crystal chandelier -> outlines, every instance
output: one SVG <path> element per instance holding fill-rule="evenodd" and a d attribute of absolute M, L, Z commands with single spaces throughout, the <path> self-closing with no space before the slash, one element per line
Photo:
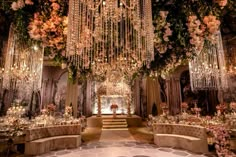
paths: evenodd
<path fill-rule="evenodd" d="M 217 35 L 217 40 L 215 45 L 209 45 L 204 49 L 191 61 L 189 63 L 190 78 L 192 90 L 208 90 L 212 89 L 219 90 L 226 89 L 228 86 L 227 82 L 227 78 L 225 66 L 225 61 L 222 40 L 220 31 Z"/>
<path fill-rule="evenodd" d="M 230 76 L 236 76 L 236 47 L 234 45 L 230 45 L 229 47 L 228 45 L 226 60 L 227 74 Z"/>
<path fill-rule="evenodd" d="M 40 45 L 35 44 L 37 43 L 31 43 L 29 44 L 25 42 L 23 43 L 25 44 L 19 43 L 20 39 L 19 40 L 17 33 L 14 32 L 14 27 L 12 24 L 10 27 L 8 40 L 7 53 L 5 58 L 5 62 L 4 67 L 1 68 L 1 76 L 3 80 L 3 88 L 8 89 L 17 90 L 19 95 L 23 97 L 28 96 L 30 96 L 32 91 L 35 91 L 40 90 L 41 86 L 42 73 L 43 59 L 43 48 L 41 48 Z"/>
<path fill-rule="evenodd" d="M 151 8 L 151 0 L 69 0 L 69 14 L 67 42 L 67 56 L 70 62 L 79 69 L 86 69 L 91 68 L 95 74 L 103 74 L 110 69 L 114 69 L 114 67 L 122 67 L 127 70 L 129 69 L 134 71 L 139 68 L 144 64 L 148 65 L 153 60 L 154 56 L 152 15 Z"/>

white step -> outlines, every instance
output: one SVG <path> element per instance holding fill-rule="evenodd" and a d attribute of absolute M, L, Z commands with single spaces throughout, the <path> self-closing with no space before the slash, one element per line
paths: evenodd
<path fill-rule="evenodd" d="M 121 128 L 127 128 L 128 126 L 126 119 L 103 119 L 103 128 L 106 129 Z"/>
<path fill-rule="evenodd" d="M 126 122 L 126 119 L 103 119 L 103 122 Z"/>
<path fill-rule="evenodd" d="M 125 121 L 121 121 L 120 123 L 119 121 L 115 122 L 117 121 L 111 122 L 108 121 L 106 122 L 107 121 L 103 122 L 103 125 L 120 125 L 124 124 L 127 125 L 127 122 Z"/>
<path fill-rule="evenodd" d="M 127 128 L 128 127 L 127 123 L 125 126 L 125 124 L 123 125 L 103 125 L 103 128 Z"/>
<path fill-rule="evenodd" d="M 110 130 L 108 131 L 113 130 L 128 130 L 128 128 L 102 128 L 102 130 Z"/>

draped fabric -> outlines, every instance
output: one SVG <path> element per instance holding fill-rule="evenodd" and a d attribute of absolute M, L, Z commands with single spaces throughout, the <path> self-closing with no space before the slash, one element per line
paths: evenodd
<path fill-rule="evenodd" d="M 29 110 L 32 114 L 36 114 L 40 112 L 41 97 L 40 92 L 41 91 L 33 91 L 31 96 L 30 103 L 28 105 Z"/>
<path fill-rule="evenodd" d="M 167 92 L 166 90 L 167 96 L 167 103 L 169 106 L 169 110 L 171 115 L 174 115 L 180 113 L 180 105 L 182 101 L 181 95 L 181 91 L 180 80 L 179 78 L 171 77 L 166 80 L 166 84 L 167 88 L 166 87 Z"/>
<path fill-rule="evenodd" d="M 73 112 L 73 116 L 76 117 L 77 117 L 77 113 L 78 109 L 77 105 L 78 95 L 78 80 L 76 79 L 74 83 L 74 85 L 69 79 L 67 85 L 67 90 L 66 94 L 67 92 L 66 99 L 66 105 L 71 105 L 72 103 Z"/>
<path fill-rule="evenodd" d="M 135 113 L 136 115 L 140 115 L 141 117 L 141 107 L 140 92 L 140 79 L 138 78 L 136 79 L 135 80 L 133 88 L 133 94 L 132 92 L 133 96 L 133 101 L 135 108 Z"/>
<path fill-rule="evenodd" d="M 158 110 L 158 116 L 161 112 L 160 103 L 161 103 L 160 88 L 160 86 L 157 78 L 153 78 L 149 77 L 147 79 L 146 87 L 147 85 L 146 89 L 147 93 L 147 114 L 151 114 L 152 112 L 152 108 L 154 104 L 155 104 Z"/>
<path fill-rule="evenodd" d="M 87 80 L 86 95 L 86 105 L 85 110 L 86 108 L 85 113 L 85 115 L 88 116 L 92 115 L 92 102 L 93 104 L 92 99 L 92 93 L 93 95 L 92 86 L 92 81 L 91 80 Z"/>

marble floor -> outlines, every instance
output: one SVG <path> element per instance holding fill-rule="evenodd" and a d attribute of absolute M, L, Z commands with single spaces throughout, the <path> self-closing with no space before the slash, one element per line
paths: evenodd
<path fill-rule="evenodd" d="M 53 151 L 47 154 L 41 155 L 41 157 L 205 157 L 211 157 L 215 155 L 207 154 L 197 154 L 182 150 L 171 148 L 156 147 L 154 144 L 150 144 L 139 142 L 132 141 L 120 142 L 113 142 L 109 141 L 111 142 L 94 142 L 86 144 L 84 144 L 80 147 L 76 149 L 63 150 L 57 151 Z"/>
<path fill-rule="evenodd" d="M 74 149 L 68 149 L 56 151 L 52 151 L 46 154 L 37 157 L 202 157 L 206 156 L 211 157 L 216 156 L 212 154 L 197 154 L 184 150 L 172 148 L 157 147 L 157 146 L 153 144 L 152 134 L 145 128 L 133 128 L 118 130 L 103 130 L 99 128 L 87 128 L 82 135 L 83 141 L 82 145 L 78 148 Z"/>

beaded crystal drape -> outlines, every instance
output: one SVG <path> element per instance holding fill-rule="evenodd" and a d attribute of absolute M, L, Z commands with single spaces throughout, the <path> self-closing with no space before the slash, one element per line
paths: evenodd
<path fill-rule="evenodd" d="M 72 64 L 77 66 L 80 69 L 86 69 L 90 68 L 97 74 L 102 74 L 109 69 L 114 69 L 117 67 L 126 67 L 121 69 L 127 71 L 133 71 L 142 66 L 144 62 L 147 66 L 154 57 L 153 42 L 153 27 L 152 23 L 151 0 L 69 0 L 69 18 L 68 25 L 67 48 L 67 56 Z"/>
<path fill-rule="evenodd" d="M 8 89 L 15 90 L 19 93 L 17 93 L 17 98 L 19 99 L 23 99 L 31 96 L 32 91 L 37 91 L 41 89 L 42 70 L 43 62 L 43 48 L 38 45 L 35 43 L 31 43 L 23 42 L 19 37 L 14 31 L 14 26 L 12 25 L 11 24 L 9 33 L 7 51 L 5 59 L 5 65 L 2 69 L 3 84 L 3 88 Z"/>
<path fill-rule="evenodd" d="M 189 61 L 190 78 L 192 90 L 201 90 L 216 89 L 220 90 L 228 88 L 226 70 L 225 66 L 225 62 L 223 46 L 222 42 L 221 33 L 219 32 L 218 31 L 216 43 L 215 45 L 208 45 L 206 49 L 205 49 L 201 52 L 190 62 Z"/>

